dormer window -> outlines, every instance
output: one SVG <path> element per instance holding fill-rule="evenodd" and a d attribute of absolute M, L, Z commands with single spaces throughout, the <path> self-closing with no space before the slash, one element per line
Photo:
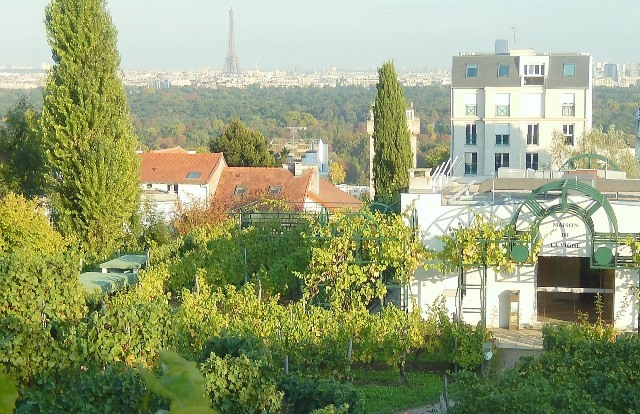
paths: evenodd
<path fill-rule="evenodd" d="M 199 172 L 189 172 L 186 178 L 189 179 L 197 179 L 201 177 L 201 173 Z"/>
<path fill-rule="evenodd" d="M 281 193 L 281 186 L 277 185 L 271 185 L 273 186 L 269 186 L 268 194 L 274 196 L 272 195 L 277 195 Z"/>
<path fill-rule="evenodd" d="M 563 66 L 563 77 L 575 77 L 576 75 L 576 64 L 574 63 L 564 63 Z"/>
<path fill-rule="evenodd" d="M 510 64 L 498 64 L 498 78 L 509 78 L 510 74 Z"/>
<path fill-rule="evenodd" d="M 524 85 L 544 85 L 545 71 L 545 64 L 525 64 L 524 67 Z"/>
<path fill-rule="evenodd" d="M 234 196 L 241 196 L 247 193 L 247 186 L 245 185 L 238 185 L 237 187 L 236 185 L 234 192 Z"/>
<path fill-rule="evenodd" d="M 478 65 L 476 64 L 467 64 L 466 67 L 466 77 L 469 78 L 477 78 L 478 76 Z"/>

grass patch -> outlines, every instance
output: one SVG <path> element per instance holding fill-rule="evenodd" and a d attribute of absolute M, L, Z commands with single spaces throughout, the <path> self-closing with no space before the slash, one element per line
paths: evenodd
<path fill-rule="evenodd" d="M 442 379 L 439 374 L 428 372 L 407 372 L 409 384 L 405 385 L 397 370 L 380 371 L 374 370 L 367 372 L 363 370 L 352 371 L 354 385 L 362 391 L 365 397 L 365 412 L 372 414 L 387 414 L 406 409 L 437 402 L 443 387 Z"/>

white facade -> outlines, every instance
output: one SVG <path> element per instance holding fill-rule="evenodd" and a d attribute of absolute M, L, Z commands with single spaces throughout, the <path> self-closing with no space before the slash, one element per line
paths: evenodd
<path fill-rule="evenodd" d="M 461 55 L 453 58 L 453 74 L 451 92 L 451 156 L 458 159 L 452 174 L 458 176 L 494 176 L 499 167 L 545 169 L 550 168 L 548 153 L 554 131 L 564 133 L 568 140 L 573 142 L 592 126 L 592 93 L 590 56 L 583 54 L 536 54 L 529 50 L 513 50 L 508 54 L 472 55 Z"/>
<path fill-rule="evenodd" d="M 592 245 L 590 233 L 581 218 L 569 212 L 547 215 L 540 223 L 540 234 L 543 239 L 539 255 L 533 264 L 516 265 L 514 272 L 501 272 L 488 266 L 486 274 L 484 318 L 488 327 L 509 328 L 512 291 L 518 291 L 518 327 L 523 328 L 536 328 L 547 322 L 574 320 L 581 306 L 594 310 L 593 296 L 599 292 L 604 299 L 605 316 L 620 330 L 636 330 L 638 325 L 638 303 L 631 287 L 640 285 L 638 268 L 620 268 L 613 270 L 592 270 L 585 265 L 591 252 L 601 244 Z M 450 229 L 468 225 L 476 212 L 491 220 L 507 224 L 520 206 L 520 202 L 501 202 L 470 205 L 451 205 L 445 202 L 442 194 L 436 193 L 402 194 L 402 209 L 412 206 L 416 209 L 423 243 L 428 249 L 441 250 L 442 246 L 439 237 L 450 233 Z M 444 296 L 449 313 L 473 325 L 481 320 L 481 313 L 471 309 L 480 309 L 482 304 L 479 290 L 466 289 L 465 294 L 460 295 L 460 271 L 445 275 L 432 268 L 418 268 L 409 290 L 417 305 L 426 310 Z M 640 222 L 636 219 L 640 213 L 640 198 L 632 201 L 608 199 L 616 218 L 619 233 L 640 234 Z M 608 216 L 601 207 L 592 216 L 594 232 L 611 233 L 615 230 Z M 583 195 L 568 195 L 567 203 L 586 209 L 594 205 L 593 200 Z M 471 268 L 463 274 L 468 285 L 480 285 L 481 268 Z M 531 214 L 521 212 L 518 218 L 518 230 L 528 230 L 536 218 Z M 548 209 L 559 201 L 550 199 L 540 205 Z M 620 247 L 619 255 L 630 255 L 628 248 Z M 569 314 L 558 316 L 562 311 L 566 311 L 569 304 Z M 561 281 L 554 284 L 554 277 Z"/>
<path fill-rule="evenodd" d="M 193 202 L 203 203 L 208 201 L 211 195 L 209 185 L 177 183 L 179 184 L 153 183 L 141 183 L 142 197 L 153 204 L 158 212 L 162 213 L 169 220 L 176 211 L 176 204 L 180 202 L 186 205 Z"/>

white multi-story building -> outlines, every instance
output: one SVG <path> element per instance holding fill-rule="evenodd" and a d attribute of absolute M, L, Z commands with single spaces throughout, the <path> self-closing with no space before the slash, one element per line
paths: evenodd
<path fill-rule="evenodd" d="M 592 126 L 592 72 L 591 57 L 584 53 L 563 54 L 537 53 L 531 50 L 509 50 L 500 43 L 503 49 L 494 54 L 462 54 L 453 57 L 451 91 L 451 157 L 456 160 L 453 176 L 495 176 L 501 167 L 539 170 L 549 166 L 549 149 L 554 131 L 563 133 L 568 143 L 574 144 L 576 139 Z"/>

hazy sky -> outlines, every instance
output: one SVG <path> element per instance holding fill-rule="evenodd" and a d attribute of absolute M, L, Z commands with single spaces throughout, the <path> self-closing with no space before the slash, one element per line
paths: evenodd
<path fill-rule="evenodd" d="M 439 66 L 450 67 L 451 57 L 461 52 L 493 52 L 495 39 L 507 39 L 513 47 L 513 26 L 516 34 L 515 48 L 531 48 L 541 52 L 590 52 L 595 61 L 607 61 L 617 63 L 640 62 L 639 28 L 640 2 L 631 0 L 613 3 L 590 0 L 263 0 L 106 0 L 117 31 L 122 69 L 167 69 L 171 70 L 222 69 L 227 51 L 229 10 L 232 5 L 235 13 L 235 42 L 242 69 L 280 69 L 323 70 L 335 65 L 338 70 L 379 67 L 386 60 L 393 59 L 397 70 L 409 69 L 422 70 Z M 0 0 L 0 66 L 38 66 L 51 60 L 44 29 L 44 9 L 49 0 Z"/>

